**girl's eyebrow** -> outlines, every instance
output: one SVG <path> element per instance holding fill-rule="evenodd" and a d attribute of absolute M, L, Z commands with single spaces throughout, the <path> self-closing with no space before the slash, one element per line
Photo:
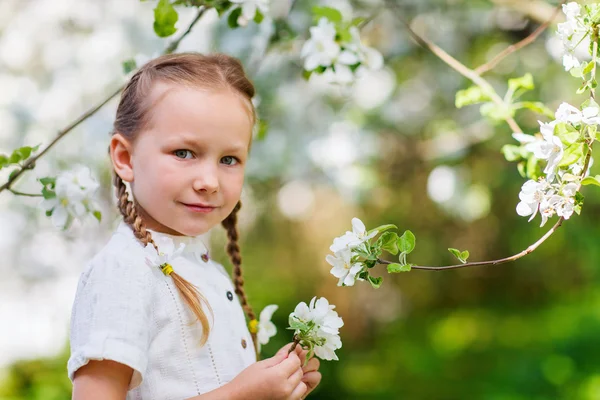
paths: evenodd
<path fill-rule="evenodd" d="M 190 136 L 186 135 L 181 135 L 177 141 L 181 140 L 184 145 L 192 147 L 205 147 L 203 142 L 196 140 Z M 232 143 L 227 146 L 225 150 L 227 152 L 243 152 L 247 150 L 245 145 Z"/>

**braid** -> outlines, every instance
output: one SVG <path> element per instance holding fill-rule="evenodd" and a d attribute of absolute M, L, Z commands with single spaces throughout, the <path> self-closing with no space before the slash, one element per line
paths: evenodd
<path fill-rule="evenodd" d="M 222 225 L 226 230 L 228 241 L 226 248 L 226 250 L 233 266 L 233 280 L 235 288 L 235 291 L 239 298 L 242 306 L 247 316 L 250 321 L 255 320 L 256 316 L 248 302 L 244 288 L 244 281 L 242 275 L 240 248 L 238 242 L 237 219 L 237 213 L 241 207 L 241 201 L 238 202 L 231 213 L 226 219 L 222 221 Z M 255 348 L 258 358 L 258 345 L 257 338 L 255 333 L 251 333 Z"/>
<path fill-rule="evenodd" d="M 128 199 L 128 195 L 125 184 L 119 175 L 115 173 L 113 183 L 116 188 L 118 201 L 118 207 L 125 221 L 131 228 L 136 238 L 145 246 L 151 243 L 158 253 L 159 251 L 158 247 L 152 238 L 151 233 L 147 230 L 142 218 L 138 215 L 133 202 Z M 172 279 L 181 296 L 193 313 L 201 323 L 202 331 L 200 342 L 200 346 L 204 345 L 208 339 L 210 328 L 208 318 L 202 307 L 204 303 L 212 315 L 212 310 L 206 298 L 199 292 L 198 288 L 173 271 L 169 275 Z M 195 321 L 191 321 L 190 325 L 195 323 Z"/>

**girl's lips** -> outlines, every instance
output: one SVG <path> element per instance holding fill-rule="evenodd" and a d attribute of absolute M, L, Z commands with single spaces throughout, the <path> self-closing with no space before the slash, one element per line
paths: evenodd
<path fill-rule="evenodd" d="M 194 205 L 193 204 L 189 204 L 181 203 L 185 206 L 190 210 L 196 212 L 204 213 L 208 213 L 215 209 L 215 207 Z"/>

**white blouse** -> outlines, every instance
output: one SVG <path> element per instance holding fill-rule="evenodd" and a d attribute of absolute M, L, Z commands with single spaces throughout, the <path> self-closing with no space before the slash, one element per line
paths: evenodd
<path fill-rule="evenodd" d="M 174 271 L 196 286 L 212 307 L 212 315 L 205 307 L 211 326 L 208 342 L 200 348 L 201 327 L 195 316 L 181 298 L 170 276 L 165 276 L 158 267 L 151 267 L 147 264 L 143 246 L 135 237 L 129 226 L 122 222 L 108 243 L 88 264 L 80 276 L 71 316 L 70 335 L 71 354 L 67 365 L 68 375 L 72 382 L 76 370 L 91 360 L 110 359 L 129 366 L 134 370 L 126 399 L 163 400 L 182 400 L 208 392 L 230 381 L 245 368 L 256 361 L 253 342 L 247 327 L 243 310 L 235 293 L 231 279 L 222 265 L 212 260 L 203 261 L 201 255 L 207 251 L 200 238 L 174 236 L 150 231 L 160 250 L 162 244 L 172 239 L 177 248 L 180 242 L 187 244 L 182 255 L 170 261 Z"/>

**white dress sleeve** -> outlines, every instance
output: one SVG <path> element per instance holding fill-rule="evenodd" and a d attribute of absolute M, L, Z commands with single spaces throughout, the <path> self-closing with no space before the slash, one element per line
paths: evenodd
<path fill-rule="evenodd" d="M 141 385 L 148 363 L 148 352 L 152 331 L 153 290 L 158 277 L 145 262 L 143 255 L 138 249 L 122 249 L 122 251 L 103 251 L 92 261 L 81 275 L 72 309 L 70 338 L 71 354 L 67 364 L 69 380 L 73 381 L 75 371 L 92 360 L 109 359 L 127 365 L 134 370 L 129 386 L 129 390 Z"/>

